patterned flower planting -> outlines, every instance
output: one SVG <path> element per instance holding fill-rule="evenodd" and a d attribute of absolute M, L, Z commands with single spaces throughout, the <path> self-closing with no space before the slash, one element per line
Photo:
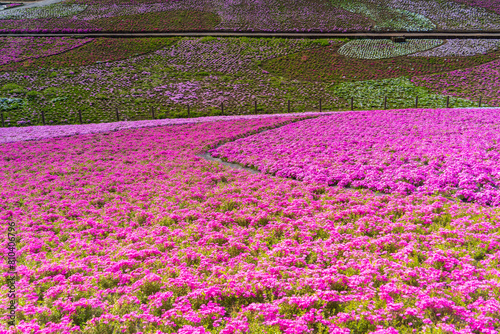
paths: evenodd
<path fill-rule="evenodd" d="M 79 47 L 92 41 L 92 38 L 76 39 L 61 37 L 44 38 L 26 37 L 19 38 L 7 37 L 0 37 L 0 47 L 3 51 L 0 55 L 0 66 L 5 64 L 21 62 L 30 59 L 35 59 L 50 56 L 71 50 Z"/>
<path fill-rule="evenodd" d="M 437 47 L 444 42 L 441 40 L 424 40 L 412 39 L 402 43 L 395 43 L 390 40 L 353 40 L 343 45 L 338 51 L 339 54 L 350 58 L 371 59 L 378 59 L 391 58 L 408 55 L 414 53 L 425 51 Z"/>
<path fill-rule="evenodd" d="M 499 76 L 499 71 L 500 61 L 497 60 L 475 67 L 452 71 L 448 73 L 443 73 L 413 78 L 412 81 L 416 85 L 427 88 L 436 93 L 449 95 L 457 97 L 474 96 L 478 99 L 481 97 L 486 100 L 491 104 L 497 106 L 500 104 L 498 93 L 500 85 Z"/>
<path fill-rule="evenodd" d="M 200 117 L 226 115 L 319 111 L 321 102 L 322 110 L 349 110 L 352 98 L 355 109 L 380 109 L 385 105 L 389 108 L 410 108 L 415 105 L 415 97 L 419 98 L 418 106 L 430 108 L 478 106 L 481 95 L 483 106 L 498 106 L 495 86 L 498 51 L 495 40 L 478 40 L 415 41 L 401 44 L 381 41 L 375 43 L 359 41 L 355 49 L 348 40 L 222 38 L 205 37 L 201 38 L 162 39 L 151 38 L 109 39 L 97 38 L 88 44 L 86 39 L 64 40 L 38 38 L 36 45 L 23 38 L 8 38 L 8 52 L 5 57 L 7 63 L 0 67 L 0 98 L 19 100 L 23 101 L 4 110 L 4 126 L 51 124 L 64 124 L 79 123 L 81 114 L 83 123 L 107 122 L 119 120 L 139 120 L 155 118 Z M 358 56 L 391 57 L 380 59 L 362 59 L 343 56 L 338 51 L 342 49 L 359 51 Z M 400 51 L 406 53 L 421 47 L 425 48 L 436 46 L 431 49 L 399 57 Z M 475 75 L 491 76 L 492 84 L 488 85 L 486 79 L 474 80 Z M 460 73 L 470 73 L 466 82 Z M 489 70 L 481 74 L 478 70 L 486 66 Z M 379 43 L 390 48 L 375 48 Z M 450 72 L 449 79 L 442 80 Z"/>
<path fill-rule="evenodd" d="M 348 0 L 273 0 L 259 1 L 237 0 L 169 0 L 165 1 L 151 0 L 72 0 L 67 2 L 42 7 L 11 9 L 0 12 L 0 30 L 17 32 L 72 31 L 129 30 L 138 31 L 215 30 L 238 31 L 322 31 L 327 32 L 362 31 L 420 31 L 443 30 L 500 30 L 500 15 L 493 0 L 487 3 L 476 0 Z"/>
<path fill-rule="evenodd" d="M 24 107 L 5 113 L 6 123 L 10 126 L 20 124 L 42 124 L 42 109 L 47 124 L 59 124 L 78 123 L 80 111 L 84 122 L 108 122 L 117 120 L 116 111 L 118 107 L 121 120 L 138 120 L 154 116 L 160 118 L 173 117 L 216 116 L 222 114 L 221 106 L 224 102 L 224 114 L 254 114 L 257 100 L 257 113 L 279 113 L 288 112 L 287 100 L 291 100 L 291 112 L 318 110 L 318 98 L 323 98 L 325 107 L 338 105 L 339 99 L 325 91 L 325 87 L 307 83 L 298 84 L 290 80 L 274 78 L 257 66 L 261 60 L 280 55 L 284 55 L 320 45 L 329 41 L 319 40 L 193 38 L 171 39 L 138 38 L 134 39 L 97 39 L 91 44 L 57 56 L 6 65 L 2 68 L 8 71 L 0 74 L 0 97 L 25 99 L 26 103 Z M 147 51 L 154 51 L 146 55 L 136 55 Z M 304 101 L 304 96 L 308 96 L 312 99 Z M 190 105 L 190 115 L 186 112 Z"/>
<path fill-rule="evenodd" d="M 387 41 L 377 41 L 373 42 L 361 40 L 349 42 L 343 45 L 337 44 L 311 49 L 281 57 L 277 57 L 270 59 L 263 64 L 263 68 L 274 74 L 300 80 L 313 81 L 343 82 L 419 76 L 435 73 L 449 72 L 461 68 L 471 68 L 497 59 L 500 53 L 498 51 L 466 57 L 457 56 L 443 57 L 399 56 L 400 54 L 416 52 L 418 48 L 426 49 L 440 44 L 440 41 L 428 41 L 420 44 L 418 41 L 399 46 L 395 43 Z"/>
<path fill-rule="evenodd" d="M 28 8 L 24 8 L 14 9 L 6 11 L 0 11 L 0 20 L 27 19 L 54 18 L 69 16 L 75 15 L 85 10 L 88 7 L 84 5 L 51 5 L 49 6 L 38 7 Z"/>
<path fill-rule="evenodd" d="M 498 50 L 500 46 L 500 40 L 496 39 L 449 39 L 439 46 L 428 50 L 414 53 L 410 56 L 423 57 L 457 57 L 455 56 L 466 57 L 482 54 L 486 54 Z"/>
<path fill-rule="evenodd" d="M 109 38 L 87 39 L 80 40 L 70 39 L 70 47 L 63 49 L 64 53 L 55 51 L 46 54 L 38 52 L 37 47 L 43 50 L 45 44 L 51 42 L 40 38 L 32 38 L 35 41 L 42 44 L 42 46 L 34 45 L 35 49 L 27 52 L 30 54 L 35 54 L 39 57 L 24 57 L 29 59 L 25 61 L 15 59 L 13 60 L 7 58 L 6 63 L 1 69 L 5 71 L 28 70 L 37 70 L 41 68 L 56 68 L 79 67 L 104 62 L 111 62 L 154 51 L 175 43 L 179 39 L 175 38 L 129 38 L 125 39 Z M 18 53 L 22 50 L 29 49 L 24 45 L 20 45 L 19 39 L 15 39 L 11 44 L 13 53 Z M 16 45 L 21 48 L 15 49 Z"/>

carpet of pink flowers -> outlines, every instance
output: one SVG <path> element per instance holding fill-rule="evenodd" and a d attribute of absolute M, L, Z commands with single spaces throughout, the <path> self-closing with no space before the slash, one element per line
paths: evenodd
<path fill-rule="evenodd" d="M 5 236 L 9 222 L 15 221 L 18 235 L 18 325 L 10 330 L 1 323 L 1 333 L 351 333 L 497 333 L 500 328 L 500 244 L 498 210 L 475 203 L 454 202 L 444 197 L 419 194 L 378 196 L 369 190 L 351 191 L 322 184 L 233 170 L 219 164 L 201 159 L 196 154 L 238 138 L 293 121 L 294 117 L 260 118 L 136 129 L 43 140 L 0 144 L 0 228 Z M 380 122 L 365 113 L 345 115 L 342 123 L 338 115 L 284 125 L 279 131 L 286 138 L 287 133 L 298 127 L 307 131 L 281 151 L 303 153 L 300 140 L 312 142 L 310 127 L 328 123 L 342 132 L 364 126 L 359 117 L 375 126 Z M 417 115 L 434 131 L 442 131 L 432 113 L 422 111 Z M 409 111 L 399 111 L 385 118 L 386 124 L 394 124 L 393 119 L 412 119 Z M 440 121 L 458 131 L 449 111 L 443 111 Z M 409 137 L 425 130 L 415 122 L 416 127 L 407 128 Z M 458 112 L 455 117 L 465 123 L 475 115 Z M 371 132 L 357 138 L 360 146 L 374 136 Z M 2 292 L 0 302 L 4 308 L 8 301 Z M 355 137 L 348 137 L 345 143 L 351 146 Z M 388 137 L 381 127 L 378 135 Z M 491 140 L 483 137 L 484 146 Z"/>
<path fill-rule="evenodd" d="M 367 188 L 378 192 L 408 194 L 412 193 L 439 194 L 467 201 L 475 201 L 487 205 L 500 206 L 500 145 L 500 122 L 498 118 L 499 109 L 434 109 L 401 110 L 342 113 L 298 123 L 226 144 L 212 152 L 216 156 L 234 162 L 255 167 L 261 171 L 284 177 L 354 188 Z"/>

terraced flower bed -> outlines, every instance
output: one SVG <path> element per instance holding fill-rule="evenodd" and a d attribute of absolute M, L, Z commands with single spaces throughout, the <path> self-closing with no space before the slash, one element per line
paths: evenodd
<path fill-rule="evenodd" d="M 338 51 L 339 54 L 349 58 L 370 59 L 381 59 L 398 57 L 421 52 L 438 47 L 444 42 L 441 40 L 424 40 L 412 39 L 402 43 L 395 43 L 390 40 L 362 40 L 353 40 L 343 45 Z"/>
<path fill-rule="evenodd" d="M 0 67 L 0 71 L 33 70 L 42 68 L 57 69 L 69 67 L 77 67 L 89 65 L 101 62 L 111 62 L 158 50 L 174 43 L 179 39 L 175 38 L 130 38 L 122 39 L 104 38 L 94 39 L 72 40 L 76 45 L 66 52 L 49 57 L 44 57 L 43 54 L 36 58 L 27 60 L 22 62 L 11 63 Z M 37 41 L 43 41 L 43 39 L 36 38 Z"/>
<path fill-rule="evenodd" d="M 494 12 L 498 14 L 500 14 L 500 3 L 494 0 L 452 0 L 458 3 L 469 5 L 475 7 L 479 7 L 487 9 Z"/>
<path fill-rule="evenodd" d="M 73 16 L 85 10 L 88 7 L 85 5 L 52 5 L 40 7 L 14 9 L 6 11 L 0 11 L 0 20 L 30 19 L 51 18 L 56 18 L 68 16 Z"/>
<path fill-rule="evenodd" d="M 0 37 L 0 48 L 2 49 L 2 53 L 0 56 L 0 66 L 24 61 L 30 59 L 35 59 L 54 55 L 74 49 L 91 42 L 92 38 L 76 39 L 61 37 L 45 38 L 41 39 L 32 37 L 15 38 L 5 37 Z"/>
<path fill-rule="evenodd" d="M 314 111 L 323 110 L 347 110 L 351 108 L 351 97 L 354 109 L 380 109 L 385 105 L 389 108 L 412 108 L 419 97 L 418 106 L 432 108 L 477 106 L 482 95 L 482 105 L 497 106 L 495 76 L 498 65 L 498 41 L 492 40 L 473 41 L 461 40 L 415 42 L 407 46 L 387 47 L 392 42 L 358 43 L 355 49 L 360 52 L 349 57 L 338 54 L 339 49 L 353 50 L 348 40 L 220 38 L 199 38 L 163 39 L 134 38 L 130 39 L 98 39 L 60 54 L 23 61 L 17 57 L 0 67 L 0 98 L 23 100 L 15 109 L 4 109 L 4 125 L 9 126 L 43 124 L 67 124 L 80 122 L 80 114 L 84 123 L 163 118 Z M 51 40 L 38 39 L 40 45 L 24 44 L 26 40 L 9 39 L 11 47 L 9 54 L 47 54 Z M 85 41 L 78 39 L 68 44 L 76 46 Z M 469 74 L 462 85 L 462 71 Z M 366 57 L 392 57 L 381 59 L 360 59 Z M 403 56 L 397 55 L 411 51 L 416 52 Z M 486 79 L 473 79 L 483 74 Z M 449 73 L 449 79 L 442 80 Z"/>
<path fill-rule="evenodd" d="M 451 39 L 444 42 L 444 43 L 437 47 L 427 50 L 410 54 L 410 56 L 425 57 L 467 57 L 482 54 L 486 54 L 493 51 L 498 51 L 500 44 L 500 40 L 496 39 Z"/>
<path fill-rule="evenodd" d="M 2 6 L 6 7 L 4 8 L 7 9 L 11 9 L 17 7 L 23 6 L 25 4 L 21 3 L 9 3 Z"/>
<path fill-rule="evenodd" d="M 15 222 L 18 248 L 18 331 L 105 333 L 119 332 L 172 333 L 355 333 L 461 332 L 494 333 L 500 329 L 498 275 L 500 247 L 498 209 L 451 201 L 441 196 L 412 195 L 407 197 L 396 195 L 377 196 L 369 191 L 348 191 L 313 183 L 235 171 L 195 156 L 206 148 L 250 134 L 264 127 L 272 127 L 291 119 L 266 118 L 152 128 L 38 141 L 0 144 L 0 168 L 3 179 L 0 228 L 5 235 L 10 222 Z M 421 127 L 432 123 L 421 118 Z M 2 321 L 0 330 L 7 330 Z M 311 151 L 311 161 L 317 154 Z"/>
<path fill-rule="evenodd" d="M 304 101 L 304 96 L 312 96 L 316 104 L 320 95 L 331 104 L 337 103 L 338 99 L 316 85 L 307 83 L 298 85 L 287 80 L 278 80 L 264 73 L 258 66 L 260 59 L 296 51 L 318 45 L 326 41 L 271 39 L 223 39 L 205 38 L 189 39 L 185 38 L 170 46 L 147 55 L 139 56 L 117 62 L 103 62 L 120 56 L 147 51 L 153 40 L 144 39 L 137 42 L 134 47 L 124 44 L 120 52 L 110 52 L 109 48 L 96 48 L 95 45 L 114 45 L 110 42 L 97 40 L 86 48 L 80 48 L 56 57 L 43 58 L 31 63 L 26 62 L 7 65 L 3 69 L 16 69 L 0 75 L 0 88 L 11 83 L 21 86 L 21 90 L 4 89 L 0 94 L 7 98 L 23 98 L 27 100 L 26 107 L 5 114 L 9 125 L 24 124 L 41 124 L 43 109 L 47 124 L 63 124 L 79 122 L 79 111 L 84 122 L 102 122 L 117 121 L 116 110 L 118 107 L 121 120 L 157 117 L 188 117 L 186 105 L 190 105 L 190 116 L 214 116 L 222 113 L 220 104 L 224 103 L 224 114 L 244 114 L 255 113 L 255 100 L 258 113 L 277 113 L 288 112 L 287 99 L 291 100 L 291 111 L 312 110 L 311 101 Z M 97 60 L 104 63 L 81 67 L 77 65 L 91 64 Z M 130 39 L 121 39 L 118 43 L 124 43 Z"/>
<path fill-rule="evenodd" d="M 435 73 L 448 72 L 462 68 L 469 68 L 495 60 L 500 55 L 498 51 L 466 57 L 421 57 L 417 56 L 407 57 L 397 57 L 401 53 L 407 53 L 416 52 L 415 47 L 409 44 L 406 50 L 404 46 L 388 49 L 389 40 L 376 43 L 369 43 L 357 42 L 357 48 L 350 47 L 349 43 L 342 46 L 333 45 L 307 50 L 282 57 L 273 58 L 263 63 L 263 68 L 275 75 L 306 81 L 325 81 L 337 83 L 341 82 L 385 79 L 389 78 L 418 76 Z M 436 46 L 440 43 L 436 41 L 433 45 L 428 42 L 429 46 Z M 340 54 L 341 50 L 350 57 Z M 378 44 L 382 44 L 382 48 L 376 48 Z M 368 60 L 360 58 L 370 58 Z M 366 48 L 362 49 L 365 44 Z"/>
<path fill-rule="evenodd" d="M 445 94 L 457 97 L 470 96 L 482 97 L 488 100 L 493 105 L 499 105 L 500 100 L 498 93 L 500 85 L 498 73 L 500 61 L 496 60 L 476 67 L 452 71 L 448 73 L 443 73 L 413 78 L 412 82 L 419 86 L 425 87 L 439 94 Z"/>
<path fill-rule="evenodd" d="M 394 8 L 390 4 L 379 1 L 373 1 L 331 0 L 332 4 L 348 11 L 362 15 L 369 19 L 372 23 L 369 30 L 384 31 L 382 30 L 411 31 L 427 31 L 436 29 L 436 24 L 423 15 L 421 15 L 406 9 Z"/>
<path fill-rule="evenodd" d="M 496 13 L 479 6 L 474 5 L 467 0 L 460 3 L 454 0 L 435 1 L 433 0 L 363 0 L 359 1 L 343 0 L 331 0 L 333 3 L 341 5 L 346 3 L 351 6 L 355 6 L 359 8 L 369 16 L 375 19 L 380 30 L 428 30 L 429 21 L 436 26 L 433 30 L 498 30 L 500 23 L 500 15 Z M 472 5 L 463 4 L 465 1 Z"/>
<path fill-rule="evenodd" d="M 70 17 L 64 17 L 60 18 L 49 18 L 41 19 L 19 20 L 0 20 L 0 33 L 49 33 L 53 32 L 58 33 L 86 33 L 99 31 L 99 28 L 85 21 L 77 20 Z"/>
<path fill-rule="evenodd" d="M 139 14 L 119 16 L 110 18 L 103 18 L 89 21 L 105 31 L 160 31 L 168 27 L 168 30 L 176 31 L 211 30 L 220 23 L 219 17 L 212 13 L 200 11 L 167 11 L 163 12 L 153 12 L 145 14 Z"/>

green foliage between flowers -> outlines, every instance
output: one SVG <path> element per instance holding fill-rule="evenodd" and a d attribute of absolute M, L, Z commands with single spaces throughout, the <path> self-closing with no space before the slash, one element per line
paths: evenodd
<path fill-rule="evenodd" d="M 218 15 L 209 12 L 190 10 L 182 10 L 178 11 L 167 11 L 144 13 L 91 20 L 90 22 L 107 31 L 163 31 L 167 26 L 169 31 L 195 30 L 209 30 L 218 25 L 221 21 Z"/>
<path fill-rule="evenodd" d="M 291 112 L 318 110 L 321 97 L 323 110 L 347 110 L 353 96 L 355 109 L 378 109 L 384 106 L 384 96 L 388 97 L 387 108 L 414 107 L 415 96 L 419 96 L 419 107 L 446 107 L 446 96 L 432 94 L 426 89 L 416 87 L 405 78 L 423 72 L 447 71 L 456 68 L 472 66 L 494 59 L 498 53 L 483 54 L 471 57 L 439 58 L 405 56 L 379 60 L 352 59 L 338 55 L 335 51 L 349 40 L 294 40 L 247 38 L 219 38 L 207 37 L 198 39 L 160 39 L 156 38 L 98 39 L 89 44 L 65 53 L 28 62 L 5 65 L 4 70 L 9 66 L 19 68 L 0 79 L 0 91 L 5 98 L 22 99 L 23 103 L 9 104 L 4 115 L 7 126 L 32 124 L 41 124 L 43 118 L 49 124 L 62 124 L 79 123 L 80 115 L 84 123 L 123 120 L 231 115 L 245 113 L 287 113 L 289 99 Z M 173 100 L 168 93 L 183 85 L 196 87 L 184 95 L 194 94 L 187 99 Z M 449 107 L 464 107 L 478 104 L 451 97 Z M 137 58 L 132 56 L 154 50 L 159 51 Z M 108 63 L 127 57 L 131 59 L 114 64 Z M 213 97 L 224 97 L 224 113 L 220 101 Z M 234 97 L 235 90 L 242 90 L 241 95 Z M 26 75 L 33 77 L 35 81 L 26 80 Z M 26 87 L 42 87 L 27 91 Z M 215 102 L 206 103 L 207 96 Z M 95 64 L 91 67 L 81 68 L 81 66 Z M 187 104 L 191 108 L 188 115 Z M 237 68 L 232 66 L 244 63 Z"/>
<path fill-rule="evenodd" d="M 178 38 L 103 38 L 99 38 L 90 43 L 86 44 L 79 48 L 73 49 L 67 52 L 43 58 L 33 59 L 22 62 L 4 65 L 0 67 L 0 71 L 25 71 L 36 70 L 42 68 L 57 68 L 89 65 L 98 62 L 109 62 L 127 58 L 154 51 L 168 46 L 177 42 Z M 48 73 L 48 77 L 58 77 L 58 72 L 52 71 Z"/>
<path fill-rule="evenodd" d="M 375 30 L 397 30 L 420 31 L 428 31 L 436 28 L 436 25 L 429 19 L 422 15 L 405 10 L 390 7 L 379 4 L 354 0 L 330 0 L 333 4 L 351 12 L 362 14 L 371 20 Z"/>
<path fill-rule="evenodd" d="M 289 55 L 268 60 L 261 64 L 264 69 L 276 75 L 306 81 L 319 81 L 339 83 L 344 82 L 370 80 L 424 75 L 428 74 L 453 71 L 457 69 L 473 67 L 493 60 L 499 57 L 500 52 L 496 51 L 485 55 L 483 54 L 467 57 L 408 57 L 404 56 L 385 59 L 373 59 L 367 60 L 347 57 L 340 55 L 338 51 L 341 45 L 337 43 L 330 46 L 307 50 Z"/>
<path fill-rule="evenodd" d="M 347 99 L 354 98 L 354 107 L 357 109 L 381 109 L 384 105 L 384 100 L 387 96 L 387 109 L 402 108 L 411 108 L 415 106 L 415 97 L 419 97 L 419 105 L 428 108 L 442 108 L 446 106 L 446 97 L 431 93 L 429 90 L 423 87 L 419 87 L 414 84 L 406 77 L 392 79 L 376 80 L 353 82 L 342 83 L 331 88 L 333 93 L 346 99 L 347 106 Z M 450 97 L 449 104 L 450 107 L 471 107 L 475 106 L 475 102 L 468 100 L 454 97 Z"/>

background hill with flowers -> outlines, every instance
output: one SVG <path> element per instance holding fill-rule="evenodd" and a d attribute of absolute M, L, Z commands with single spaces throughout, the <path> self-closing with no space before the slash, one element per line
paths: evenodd
<path fill-rule="evenodd" d="M 243 0 L 135 0 L 66 0 L 52 5 L 26 8 L 18 7 L 0 11 L 0 31 L 22 32 L 73 31 L 81 32 L 98 31 L 206 31 L 303 31 L 334 32 L 357 31 L 441 31 L 500 30 L 500 6 L 497 1 L 457 0 L 413 0 L 409 1 L 393 0 L 357 0 L 353 1 L 341 0 L 269 0 L 265 1 Z"/>
<path fill-rule="evenodd" d="M 241 38 L 136 38 L 4 37 L 0 40 L 3 52 L 0 61 L 0 110 L 3 116 L 3 126 L 17 126 L 41 124 L 67 124 L 167 118 L 312 111 L 332 110 L 425 107 L 429 108 L 446 107 L 498 106 L 498 71 L 499 61 L 498 40 L 459 39 L 443 40 L 421 40 L 409 39 L 404 43 L 394 43 L 388 40 Z"/>

